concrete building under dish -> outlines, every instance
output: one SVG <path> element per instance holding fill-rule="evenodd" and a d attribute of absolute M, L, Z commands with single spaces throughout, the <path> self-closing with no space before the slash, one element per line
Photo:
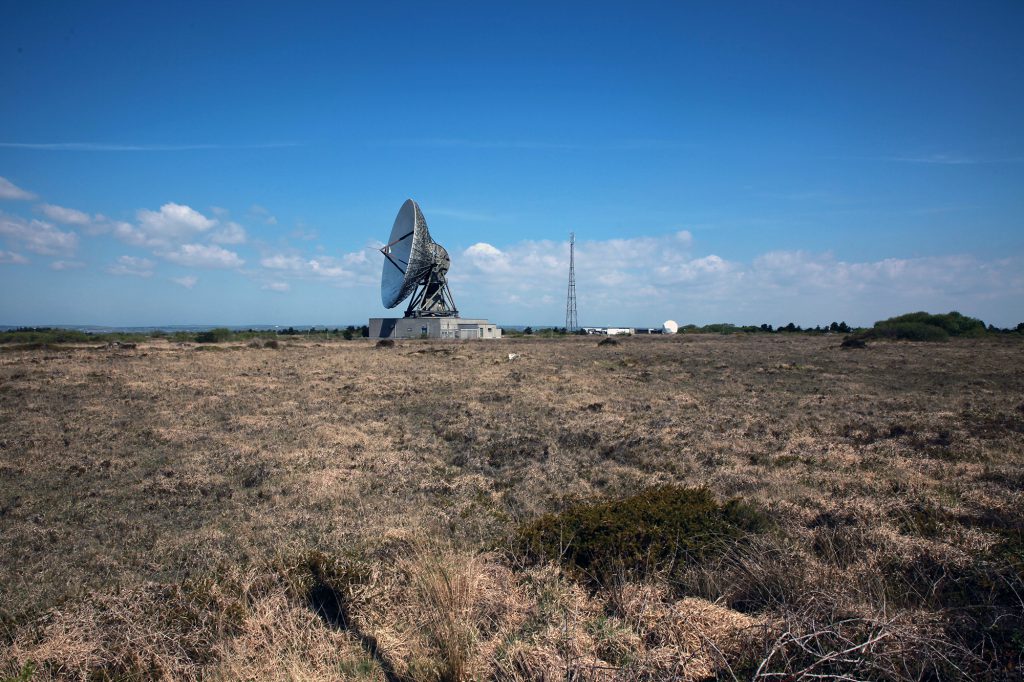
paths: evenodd
<path fill-rule="evenodd" d="M 369 323 L 369 337 L 398 339 L 421 338 L 456 339 L 466 340 L 471 339 L 501 339 L 502 332 L 501 328 L 483 319 L 472 319 L 452 317 L 406 317 L 404 318 L 370 318 Z"/>

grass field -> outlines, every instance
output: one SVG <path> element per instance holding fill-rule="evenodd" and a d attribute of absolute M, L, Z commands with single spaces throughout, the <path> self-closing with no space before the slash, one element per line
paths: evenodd
<path fill-rule="evenodd" d="M 151 340 L 133 348 L 80 345 L 0 351 L 0 674 L 35 679 L 202 679 L 515 680 L 808 679 L 839 675 L 849 679 L 1019 679 L 1024 646 L 1024 342 L 1014 337 L 929 343 L 871 342 L 866 349 L 840 350 L 840 337 L 794 335 L 634 337 L 606 347 L 587 337 L 456 343 L 409 341 L 379 349 L 369 340 L 193 345 Z"/>

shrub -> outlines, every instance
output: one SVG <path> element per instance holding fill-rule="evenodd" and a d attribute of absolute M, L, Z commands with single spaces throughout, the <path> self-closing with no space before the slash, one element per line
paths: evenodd
<path fill-rule="evenodd" d="M 919 322 L 887 322 L 879 323 L 866 335 L 870 338 L 897 339 L 915 341 L 946 341 L 949 337 L 948 332 L 941 327 Z"/>
<path fill-rule="evenodd" d="M 195 341 L 198 343 L 217 343 L 225 341 L 231 337 L 232 333 L 229 329 L 221 327 L 222 328 L 216 328 L 196 334 Z"/>
<path fill-rule="evenodd" d="M 517 541 L 520 549 L 532 560 L 560 560 L 572 568 L 582 577 L 598 583 L 605 583 L 620 576 L 642 576 L 664 569 L 670 570 L 720 554 L 748 533 L 763 531 L 768 525 L 764 516 L 753 508 L 736 500 L 719 505 L 708 489 L 663 486 L 649 489 L 624 499 L 577 504 L 560 513 L 545 515 L 519 529 Z"/>
<path fill-rule="evenodd" d="M 986 329 L 985 325 L 981 320 L 965 316 L 955 311 L 945 314 L 931 314 L 923 311 L 898 316 L 875 323 L 875 329 L 902 325 L 906 324 L 925 325 L 941 329 L 950 336 L 979 336 L 984 334 Z"/>
<path fill-rule="evenodd" d="M 94 336 L 78 330 L 46 328 L 36 328 L 26 327 L 0 333 L 0 343 L 37 344 L 72 343 L 82 343 L 98 340 Z"/>
<path fill-rule="evenodd" d="M 866 347 L 866 340 L 861 336 L 852 335 L 845 338 L 841 343 L 841 347 L 847 349 L 861 349 Z"/>

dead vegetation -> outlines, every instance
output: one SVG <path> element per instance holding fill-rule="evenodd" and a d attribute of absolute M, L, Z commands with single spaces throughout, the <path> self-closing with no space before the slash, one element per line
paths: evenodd
<path fill-rule="evenodd" d="M 855 353 L 843 352 L 838 338 L 784 335 L 636 338 L 599 348 L 589 338 L 525 339 L 460 345 L 407 340 L 379 353 L 372 342 L 180 346 L 169 342 L 6 349 L 0 363 L 0 675 L 49 679 L 664 680 L 733 679 L 1019 679 L 1024 631 L 1022 456 L 1024 452 L 1024 346 L 1015 339 L 960 340 L 937 344 L 875 342 Z"/>

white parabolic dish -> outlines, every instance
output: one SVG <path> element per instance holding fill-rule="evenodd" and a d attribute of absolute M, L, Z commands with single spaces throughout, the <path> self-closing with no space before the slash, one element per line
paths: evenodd
<path fill-rule="evenodd" d="M 381 290 L 382 304 L 388 308 L 392 308 L 407 297 L 416 287 L 419 280 L 432 262 L 427 260 L 426 245 L 433 245 L 426 225 L 418 206 L 413 200 L 409 199 L 402 206 L 395 220 L 387 245 L 387 252 L 382 271 Z"/>
<path fill-rule="evenodd" d="M 668 320 L 663 323 L 662 334 L 676 334 L 678 331 L 678 324 L 673 320 Z"/>

